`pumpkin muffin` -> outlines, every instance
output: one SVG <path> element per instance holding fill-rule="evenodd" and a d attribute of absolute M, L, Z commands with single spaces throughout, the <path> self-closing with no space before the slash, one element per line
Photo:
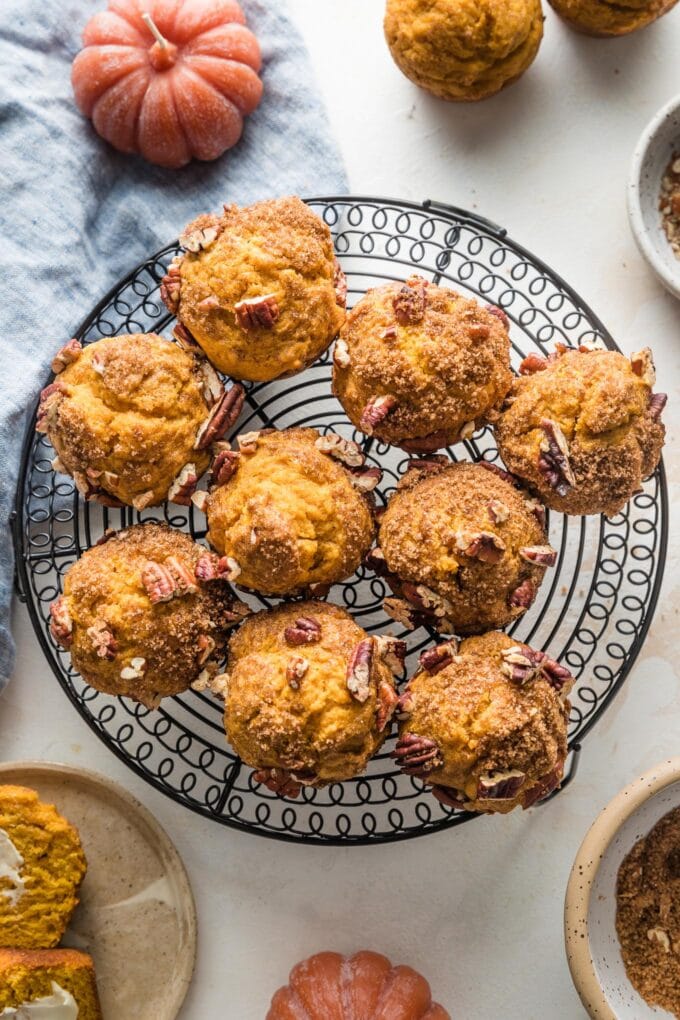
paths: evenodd
<path fill-rule="evenodd" d="M 216 678 L 212 688 L 225 696 L 225 727 L 228 740 L 246 764 L 257 770 L 254 778 L 283 796 L 296 796 L 302 785 L 320 786 L 360 775 L 382 743 L 397 702 L 391 670 L 402 670 L 405 652 L 404 643 L 388 637 L 369 637 L 342 608 L 323 602 L 309 601 L 281 606 L 252 615 L 230 639 L 227 673 Z"/>
<path fill-rule="evenodd" d="M 672 9 L 678 0 L 598 0 L 550 0 L 551 5 L 570 27 L 585 34 L 604 37 L 625 35 L 645 27 Z"/>
<path fill-rule="evenodd" d="M 667 395 L 653 392 L 655 374 L 651 351 L 646 348 L 628 358 L 618 352 L 583 346 L 577 350 L 560 345 L 556 353 L 545 359 L 533 353 L 524 360 L 495 430 L 499 451 L 506 465 L 549 507 L 569 515 L 605 514 L 612 517 L 621 509 L 658 465 L 666 431 L 660 419 Z"/>
<path fill-rule="evenodd" d="M 242 209 L 225 205 L 222 215 L 203 215 L 188 226 L 180 238 L 185 253 L 173 260 L 160 292 L 168 307 L 217 368 L 235 378 L 254 381 L 266 381 L 302 371 L 327 349 L 345 318 L 346 282 L 334 253 L 330 230 L 319 217 L 296 196 L 260 202 Z"/>
<path fill-rule="evenodd" d="M 501 632 L 493 632 L 467 639 L 458 648 L 453 640 L 421 653 L 419 669 L 399 701 L 400 733 L 393 755 L 403 772 L 430 785 L 435 796 L 445 805 L 467 811 L 507 813 L 519 805 L 526 809 L 552 792 L 561 782 L 567 753 L 568 693 L 574 681 L 569 672 L 541 652 L 517 643 Z"/>
<path fill-rule="evenodd" d="M 387 0 L 384 30 L 393 59 L 406 77 L 431 94 L 448 101 L 475 101 L 491 96 L 518 79 L 534 61 L 543 35 L 543 15 L 540 0 Z"/>
<path fill-rule="evenodd" d="M 19 949 L 0 949 L 0 1016 L 23 1018 L 53 1017 L 58 1020 L 103 1020 L 97 991 L 93 960 L 88 954 L 70 949 L 62 949 L 27 951 Z"/>
<path fill-rule="evenodd" d="M 103 339 L 84 347 L 73 339 L 55 355 L 52 366 L 58 377 L 41 394 L 36 429 L 47 435 L 56 451 L 53 469 L 72 475 L 84 498 L 112 506 L 130 505 L 139 510 L 166 500 L 186 504 L 210 461 L 209 447 L 238 418 L 244 395 L 240 385 L 225 393 L 221 381 L 207 361 L 154 334 L 134 334 Z"/>
<path fill-rule="evenodd" d="M 72 663 L 89 685 L 104 693 L 127 697 L 154 709 L 163 697 L 177 694 L 217 672 L 216 659 L 224 643 L 224 631 L 247 614 L 247 607 L 233 599 L 227 582 L 230 568 L 184 533 L 160 523 L 148 523 L 105 535 L 103 542 L 87 550 L 65 575 L 63 594 L 51 605 L 51 634 L 57 642 L 70 651 Z"/>
<path fill-rule="evenodd" d="M 366 434 L 413 452 L 430 452 L 471 436 L 477 427 L 495 418 L 498 409 L 511 384 L 507 317 L 500 309 L 487 308 L 448 289 L 438 287 L 415 275 L 406 280 L 369 290 L 349 314 L 334 351 L 333 388 L 354 426 Z"/>
<path fill-rule="evenodd" d="M 196 494 L 196 502 L 206 510 L 209 528 L 208 539 L 221 556 L 229 559 L 232 567 L 231 579 L 262 593 L 280 595 L 309 590 L 314 594 L 354 573 L 375 538 L 370 492 L 380 480 L 380 470 L 364 466 L 364 455 L 356 444 L 333 433 L 322 436 L 312 428 L 294 428 L 283 431 L 252 432 L 237 437 L 240 451 L 221 450 L 214 461 L 212 478 L 216 485 L 208 496 Z"/>
<path fill-rule="evenodd" d="M 78 893 L 87 865 L 77 830 L 50 805 L 42 802 L 34 790 L 18 786 L 0 786 L 0 946 L 11 946 L 17 949 L 48 949 L 57 945 L 62 937 L 78 901 Z M 3 973 L 0 965 L 0 1006 L 3 1005 Z"/>
<path fill-rule="evenodd" d="M 370 554 L 369 561 L 386 579 L 396 596 L 385 600 L 385 610 L 402 624 L 413 627 L 422 622 L 453 634 L 473 634 L 503 627 L 526 612 L 533 602 L 547 567 L 555 564 L 557 553 L 548 545 L 544 507 L 515 484 L 512 476 L 488 464 L 452 463 L 444 456 L 411 461 L 380 522 L 379 547 Z"/>

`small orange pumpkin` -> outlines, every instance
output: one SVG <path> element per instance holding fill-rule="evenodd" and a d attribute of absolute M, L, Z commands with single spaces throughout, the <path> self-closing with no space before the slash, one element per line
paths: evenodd
<path fill-rule="evenodd" d="M 244 15 L 236 0 L 109 0 L 108 10 L 94 15 L 83 31 L 84 49 L 76 56 L 72 69 L 72 83 L 78 108 L 91 119 L 97 132 L 121 152 L 138 153 L 153 163 L 172 168 L 182 167 L 192 159 L 214 160 L 238 141 L 243 129 L 243 118 L 257 107 L 262 94 L 260 45 L 246 25 Z"/>
<path fill-rule="evenodd" d="M 422 976 L 407 966 L 393 966 L 384 956 L 368 951 L 361 951 L 348 958 L 332 952 L 319 953 L 296 965 L 290 973 L 289 984 L 274 994 L 266 1020 L 451 1020 L 449 1013 L 437 1004 L 432 1002 L 429 984 Z"/>

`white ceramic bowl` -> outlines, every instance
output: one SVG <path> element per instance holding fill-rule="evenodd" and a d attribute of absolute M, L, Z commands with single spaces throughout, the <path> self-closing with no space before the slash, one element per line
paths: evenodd
<path fill-rule="evenodd" d="M 680 259 L 676 258 L 663 232 L 658 204 L 661 181 L 665 170 L 674 152 L 680 152 L 680 96 L 677 96 L 658 112 L 642 133 L 632 159 L 628 189 L 628 211 L 631 227 L 640 252 L 669 291 L 680 298 Z"/>
<path fill-rule="evenodd" d="M 565 936 L 568 961 L 574 984 L 590 1017 L 601 1020 L 672 1020 L 671 1013 L 648 1006 L 628 981 L 621 955 L 615 925 L 617 874 L 623 859 L 637 841 L 648 833 L 660 818 L 680 804 L 680 757 L 663 763 L 646 773 L 619 793 L 601 813 L 589 831 L 578 852 L 568 884 L 565 906 Z"/>

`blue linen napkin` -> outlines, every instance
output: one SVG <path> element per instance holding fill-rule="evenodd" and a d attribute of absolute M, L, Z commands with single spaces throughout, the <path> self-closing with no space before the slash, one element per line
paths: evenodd
<path fill-rule="evenodd" d="M 197 213 L 219 209 L 224 201 L 242 203 L 292 193 L 308 196 L 346 192 L 343 163 L 333 140 L 303 41 L 282 7 L 263 0 L 242 0 L 246 16 L 262 47 L 264 95 L 260 108 L 248 119 L 240 144 L 214 163 L 193 163 L 178 172 L 152 166 L 138 158 L 119 154 L 99 138 L 75 106 L 70 83 L 71 62 L 80 48 L 80 32 L 86 22 L 107 0 L 2 0 L 0 7 L 0 222 L 3 248 L 2 295 L 0 302 L 0 464 L 0 691 L 13 667 L 14 648 L 8 624 L 13 580 L 13 554 L 9 525 L 26 417 L 44 383 L 52 355 L 101 296 L 134 265 L 173 238 Z"/>

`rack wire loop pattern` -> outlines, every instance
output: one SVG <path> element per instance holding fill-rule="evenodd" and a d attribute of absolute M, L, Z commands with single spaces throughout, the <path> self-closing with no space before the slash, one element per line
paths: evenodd
<path fill-rule="evenodd" d="M 34 416 L 26 435 L 13 522 L 18 584 L 45 656 L 68 697 L 91 728 L 118 757 L 153 786 L 194 811 L 229 826 L 273 838 L 316 844 L 369 844 L 409 838 L 463 824 L 475 816 L 442 807 L 416 780 L 396 772 L 389 755 L 395 737 L 389 739 L 365 776 L 319 790 L 305 787 L 299 800 L 282 800 L 258 785 L 224 740 L 221 704 L 211 696 L 191 691 L 166 701 L 155 711 L 93 691 L 72 669 L 68 655 L 55 645 L 48 628 L 50 604 L 61 590 L 64 571 L 109 527 L 123 527 L 135 522 L 159 518 L 203 540 L 206 522 L 196 509 L 171 505 L 139 512 L 129 509 L 113 510 L 81 501 L 70 478 L 54 473 L 50 463 L 53 453 L 47 438 L 34 432 Z M 348 283 L 350 306 L 370 287 L 415 273 L 504 309 L 509 317 L 514 366 L 530 351 L 548 352 L 557 341 L 572 345 L 597 338 L 614 350 L 614 341 L 596 315 L 558 275 L 492 223 L 466 211 L 426 200 L 423 204 L 359 197 L 309 199 L 310 206 L 329 224 Z M 625 509 L 613 519 L 550 517 L 550 540 L 560 555 L 531 610 L 511 630 L 519 640 L 530 642 L 564 661 L 577 677 L 570 720 L 570 756 L 564 788 L 574 775 L 582 741 L 621 687 L 644 641 L 658 599 L 667 545 L 668 501 L 662 464 Z M 407 455 L 355 433 L 330 389 L 330 355 L 326 355 L 301 375 L 271 383 L 248 385 L 246 407 L 235 431 L 301 425 L 339 432 L 362 443 L 370 461 L 384 468 L 379 500 L 386 501 L 403 471 Z M 159 297 L 160 281 L 179 246 L 173 242 L 127 275 L 89 314 L 75 335 L 84 342 L 123 333 L 156 331 L 168 335 L 172 322 Z M 399 631 L 381 610 L 384 582 L 360 568 L 355 576 L 332 589 L 328 599 L 346 607 L 368 632 Z M 498 459 L 492 435 L 486 428 L 448 451 L 452 459 Z M 433 635 L 422 629 L 406 636 L 410 668 Z M 269 601 L 252 596 L 254 608 Z"/>

